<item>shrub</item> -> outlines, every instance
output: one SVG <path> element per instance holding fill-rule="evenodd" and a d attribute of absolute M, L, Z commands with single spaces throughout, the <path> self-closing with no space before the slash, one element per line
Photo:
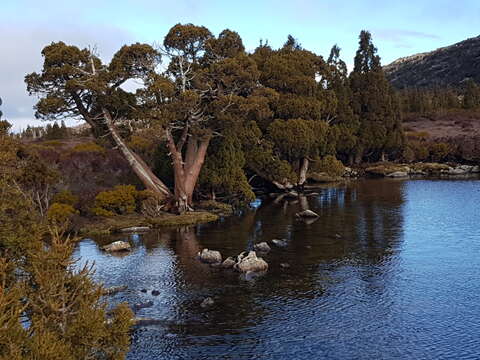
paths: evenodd
<path fill-rule="evenodd" d="M 59 147 L 63 145 L 64 144 L 60 141 L 56 140 L 48 140 L 50 141 L 45 141 L 41 143 L 41 145 L 55 147 Z"/>
<path fill-rule="evenodd" d="M 343 175 L 345 171 L 345 168 L 342 162 L 331 155 L 327 155 L 318 162 L 315 167 L 315 170 L 319 172 L 323 172 L 329 175 L 330 176 L 334 176 L 338 177 Z"/>
<path fill-rule="evenodd" d="M 415 152 L 411 145 L 409 144 L 410 145 L 406 146 L 403 152 L 402 157 L 404 161 L 408 162 L 408 163 L 416 161 Z"/>
<path fill-rule="evenodd" d="M 53 202 L 56 203 L 65 204 L 74 207 L 78 204 L 79 199 L 78 196 L 74 195 L 70 190 L 63 190 L 56 194 L 53 198 Z"/>
<path fill-rule="evenodd" d="M 87 153 L 94 153 L 103 154 L 105 153 L 105 149 L 99 145 L 93 142 L 85 142 L 87 143 L 82 143 L 74 146 L 71 150 L 71 152 L 76 153 L 86 152 Z"/>
<path fill-rule="evenodd" d="M 68 226 L 73 216 L 78 213 L 72 205 L 55 202 L 48 208 L 47 214 L 47 219 L 51 225 L 62 227 L 62 228 Z"/>
<path fill-rule="evenodd" d="M 133 185 L 117 185 L 111 190 L 101 192 L 96 196 L 94 206 L 92 210 L 93 213 L 98 216 L 112 216 L 133 213 L 137 207 L 137 201 L 144 196 L 144 192 L 137 191 Z"/>
<path fill-rule="evenodd" d="M 433 161 L 439 161 L 446 160 L 447 157 L 452 154 L 453 150 L 452 146 L 446 143 L 435 143 L 430 145 L 430 156 Z"/>

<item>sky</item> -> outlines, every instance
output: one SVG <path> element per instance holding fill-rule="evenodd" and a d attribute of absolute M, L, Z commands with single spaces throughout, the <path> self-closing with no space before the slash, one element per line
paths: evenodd
<path fill-rule="evenodd" d="M 261 39 L 274 48 L 282 46 L 289 34 L 293 35 L 303 47 L 327 57 L 333 44 L 338 44 L 342 50 L 342 57 L 350 67 L 358 45 L 358 35 L 362 29 L 370 31 L 384 66 L 398 58 L 446 46 L 480 34 L 480 0 L 405 0 L 401 1 L 385 0 L 250 0 L 209 0 L 84 0 L 80 1 L 50 0 L 0 0 L 0 97 L 4 100 L 1 110 L 17 132 L 28 124 L 36 125 L 33 107 L 37 99 L 27 94 L 23 79 L 26 74 L 41 70 L 42 62 L 41 49 L 52 42 L 60 41 L 81 47 L 96 46 L 102 59 L 107 62 L 122 45 L 137 42 L 150 43 L 161 42 L 170 28 L 177 23 L 191 23 L 205 26 L 216 35 L 226 28 L 236 31 L 240 34 L 248 51 L 253 51 Z"/>

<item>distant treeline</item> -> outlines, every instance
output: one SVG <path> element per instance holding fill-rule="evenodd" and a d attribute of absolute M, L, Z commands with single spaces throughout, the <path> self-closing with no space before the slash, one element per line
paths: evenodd
<path fill-rule="evenodd" d="M 475 109 L 480 107 L 480 86 L 474 80 L 469 79 L 460 87 L 442 87 L 420 88 L 409 88 L 398 91 L 402 110 L 405 113 L 412 113 L 423 114 L 445 110 L 460 109 Z"/>
<path fill-rule="evenodd" d="M 31 139 L 52 140 L 56 140 L 65 139 L 69 138 L 72 134 L 71 129 L 67 128 L 64 121 L 62 120 L 59 125 L 57 121 L 54 122 L 53 125 L 49 123 L 45 126 L 32 126 L 28 125 L 25 130 L 22 130 L 17 136 L 23 139 Z"/>

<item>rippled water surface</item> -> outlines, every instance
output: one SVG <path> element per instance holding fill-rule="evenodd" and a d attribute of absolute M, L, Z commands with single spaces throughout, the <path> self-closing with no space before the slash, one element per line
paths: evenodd
<path fill-rule="evenodd" d="M 113 256 L 101 252 L 93 240 L 82 240 L 74 255 L 96 263 L 95 277 L 109 286 L 128 285 L 128 290 L 111 297 L 113 302 L 126 301 L 132 304 L 153 301 L 153 306 L 136 311 L 138 316 L 162 320 L 157 324 L 135 329 L 130 359 L 480 359 L 480 181 L 404 181 L 368 180 L 321 190 L 306 199 L 310 208 L 320 214 L 320 219 L 309 224 L 296 220 L 294 215 L 306 201 L 268 199 L 255 209 L 242 215 L 200 227 L 154 231 L 143 235 L 117 236 L 108 240 L 130 239 L 135 250 L 126 256 Z M 240 279 L 237 273 L 214 269 L 199 263 L 194 256 L 203 247 L 220 250 L 223 256 L 235 255 L 257 243 L 275 238 L 289 239 L 288 248 L 274 250 L 264 257 L 271 267 L 265 276 L 248 282 Z M 199 305 L 207 295 L 215 299 L 215 305 L 203 310 Z M 151 290 L 159 290 L 160 296 L 151 295 Z M 288 263 L 291 267 L 283 269 L 280 263 Z"/>

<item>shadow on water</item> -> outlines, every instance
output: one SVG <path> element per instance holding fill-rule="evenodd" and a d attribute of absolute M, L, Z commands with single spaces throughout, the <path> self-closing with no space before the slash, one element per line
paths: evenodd
<path fill-rule="evenodd" d="M 213 224 L 155 231 L 140 235 L 123 235 L 98 241 L 112 241 L 128 237 L 135 249 L 125 257 L 118 257 L 102 253 L 93 240 L 83 240 L 78 247 L 74 256 L 96 261 L 96 278 L 108 286 L 128 285 L 128 290 L 113 297 L 112 302 L 125 301 L 133 304 L 153 300 L 154 306 L 139 310 L 137 316 L 161 319 L 158 325 L 136 328 L 129 359 L 256 359 L 365 358 L 404 358 L 414 354 L 418 358 L 427 358 L 435 344 L 418 345 L 424 328 L 416 326 L 418 320 L 410 316 L 413 296 L 417 296 L 423 275 L 411 271 L 419 266 L 410 255 L 407 239 L 416 239 L 415 234 L 422 231 L 414 220 L 423 215 L 424 207 L 416 211 L 411 201 L 422 201 L 422 187 L 442 186 L 441 182 L 367 180 L 328 188 L 299 199 L 265 199 L 259 206 L 246 211 L 242 215 L 223 219 Z M 263 256 L 270 265 L 266 276 L 248 282 L 241 280 L 237 273 L 212 268 L 199 262 L 195 255 L 203 248 L 220 250 L 224 258 L 252 248 L 254 243 L 276 239 L 288 240 L 287 248 L 273 248 L 271 252 Z M 294 214 L 308 207 L 321 216 L 315 221 L 307 223 L 296 218 Z M 199 305 L 206 296 L 212 297 L 216 303 L 206 310 Z M 476 182 L 463 182 L 469 186 L 478 186 Z M 152 290 L 159 290 L 159 296 L 152 295 Z"/>

